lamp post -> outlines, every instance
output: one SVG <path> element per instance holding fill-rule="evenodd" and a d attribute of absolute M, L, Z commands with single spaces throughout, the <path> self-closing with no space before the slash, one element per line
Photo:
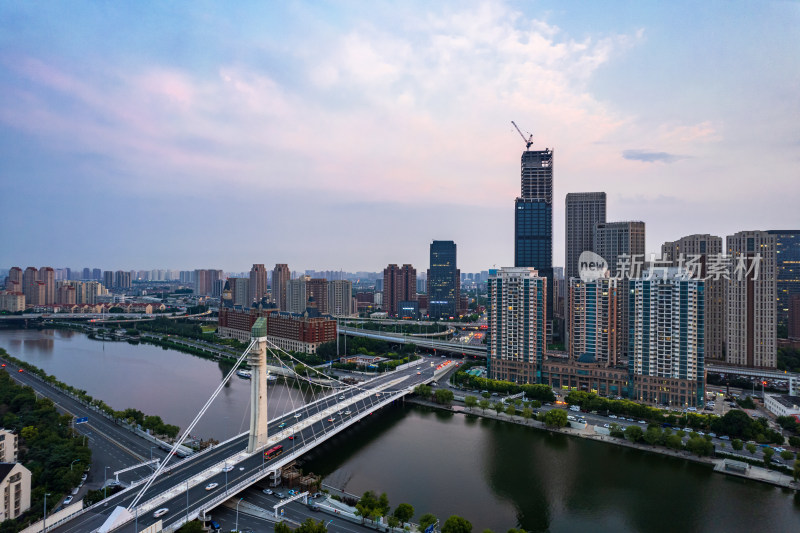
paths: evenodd
<path fill-rule="evenodd" d="M 186 521 L 188 524 L 189 518 L 189 481 L 187 478 L 186 485 Z"/>
<path fill-rule="evenodd" d="M 228 489 L 228 466 L 226 461 L 224 469 L 225 473 L 226 493 L 227 495 Z"/>
<path fill-rule="evenodd" d="M 237 503 L 236 506 L 236 511 L 235 530 L 237 531 L 239 530 L 238 526 L 239 506 L 239 505 L 243 499 L 244 498 L 240 498 Z"/>
<path fill-rule="evenodd" d="M 43 533 L 46 532 L 46 524 L 47 508 L 46 503 L 48 494 L 49 496 L 50 494 L 45 492 L 44 497 L 44 508 L 43 529 Z"/>
<path fill-rule="evenodd" d="M 72 472 L 73 468 L 74 463 L 81 461 L 79 460 L 81 459 L 75 459 L 77 460 L 72 461 L 70 465 L 70 469 Z"/>
<path fill-rule="evenodd" d="M 104 469 L 104 499 L 106 498 L 107 494 L 107 470 L 108 466 L 105 466 Z"/>

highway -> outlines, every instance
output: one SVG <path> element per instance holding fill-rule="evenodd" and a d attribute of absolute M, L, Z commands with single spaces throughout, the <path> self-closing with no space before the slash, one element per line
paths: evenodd
<path fill-rule="evenodd" d="M 196 515 L 198 510 L 213 506 L 212 502 L 231 495 L 234 486 L 255 475 L 264 475 L 294 450 L 310 449 L 317 440 L 326 438 L 335 431 L 348 425 L 357 417 L 371 415 L 379 404 L 401 397 L 408 389 L 433 378 L 435 368 L 426 360 L 427 366 L 420 365 L 397 371 L 385 373 L 369 381 L 326 396 L 270 421 L 269 434 L 281 438 L 276 443 L 283 446 L 284 456 L 266 461 L 261 453 L 250 455 L 244 454 L 248 434 L 243 434 L 168 467 L 168 473 L 159 477 L 148 490 L 138 507 L 143 511 L 136 519 L 139 530 L 158 521 L 152 514 L 156 509 L 167 508 L 168 512 L 160 518 L 165 527 Z M 129 506 L 138 491 L 135 485 L 105 500 L 99 505 L 53 530 L 62 533 L 82 533 L 95 530 L 103 523 L 116 506 Z M 333 408 L 333 413 L 293 434 L 292 427 L 317 414 Z M 135 524 L 131 522 L 117 531 L 133 532 Z M 217 482 L 217 487 L 206 490 L 206 485 Z"/>

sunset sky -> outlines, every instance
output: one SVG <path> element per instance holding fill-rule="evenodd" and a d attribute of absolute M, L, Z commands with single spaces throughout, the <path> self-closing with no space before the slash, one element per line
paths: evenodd
<path fill-rule="evenodd" d="M 413 263 L 420 271 L 428 267 L 428 245 L 432 239 L 456 240 L 462 273 L 513 264 L 513 204 L 519 192 L 520 155 L 525 146 L 510 121 L 534 135 L 534 147 L 555 149 L 554 264 L 564 263 L 564 197 L 567 192 L 607 191 L 609 220 L 645 220 L 648 252 L 658 251 L 662 242 L 697 232 L 725 236 L 745 229 L 798 229 L 800 219 L 800 5 L 796 2 L 149 2 L 21 2 L 0 2 L 0 267 L 21 266 L 248 270 L 252 263 L 288 263 L 291 269 L 381 270 L 387 263 Z"/>

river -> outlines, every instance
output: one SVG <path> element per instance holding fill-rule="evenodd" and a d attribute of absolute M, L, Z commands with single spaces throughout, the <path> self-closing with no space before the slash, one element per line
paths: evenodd
<path fill-rule="evenodd" d="M 414 506 L 417 517 L 429 511 L 443 520 L 454 513 L 470 520 L 476 533 L 486 528 L 502 533 L 514 526 L 537 532 L 635 532 L 800 531 L 800 499 L 790 491 L 714 473 L 708 467 L 688 461 L 542 431 L 506 423 L 398 404 L 383 410 L 316 449 L 303 460 L 303 471 L 323 474 L 326 482 L 358 495 L 367 490 L 387 493 L 392 507 L 404 502 Z M 222 378 L 223 371 L 216 362 L 153 346 L 91 341 L 83 334 L 61 330 L 0 330 L 0 347 L 119 409 L 130 406 L 161 416 L 167 422 L 185 426 Z M 220 396 L 194 433 L 221 439 L 246 430 L 249 382 L 235 378 Z M 270 414 L 304 401 L 296 389 L 270 385 Z"/>

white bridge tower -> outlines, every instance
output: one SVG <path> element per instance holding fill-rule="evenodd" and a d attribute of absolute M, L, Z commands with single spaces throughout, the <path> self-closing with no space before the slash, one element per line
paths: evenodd
<path fill-rule="evenodd" d="M 268 418 L 267 413 L 267 367 L 266 362 L 267 324 L 265 318 L 260 317 L 255 322 L 251 330 L 251 336 L 255 341 L 249 352 L 247 360 L 251 370 L 250 430 L 247 451 L 252 454 L 267 443 Z"/>

